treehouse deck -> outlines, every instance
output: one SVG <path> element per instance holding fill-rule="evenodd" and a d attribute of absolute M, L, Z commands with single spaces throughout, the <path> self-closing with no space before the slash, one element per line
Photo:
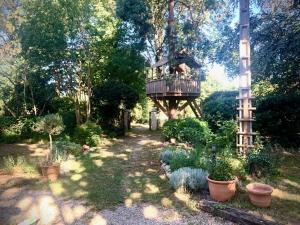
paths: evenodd
<path fill-rule="evenodd" d="M 185 100 L 194 99 L 200 96 L 200 80 L 198 79 L 180 78 L 173 78 L 171 79 L 162 79 L 148 80 L 146 86 L 146 95 L 152 99 L 162 100 L 167 99 Z"/>

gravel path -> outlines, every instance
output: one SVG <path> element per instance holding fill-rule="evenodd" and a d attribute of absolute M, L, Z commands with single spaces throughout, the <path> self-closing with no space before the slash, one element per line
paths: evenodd
<path fill-rule="evenodd" d="M 194 215 L 181 215 L 177 210 L 164 208 L 144 203 L 136 204 L 129 207 L 121 205 L 112 210 L 106 210 L 96 211 L 91 207 L 87 205 L 83 201 L 58 198 L 48 191 L 36 191 L 19 188 L 6 189 L 1 195 L 0 202 L 0 225 L 15 224 L 26 219 L 39 219 L 39 225 L 53 224 L 60 225 L 65 225 L 69 224 L 76 225 L 120 225 L 118 224 L 127 225 L 182 225 L 201 224 L 206 225 L 227 224 L 231 224 L 201 211 Z"/>
<path fill-rule="evenodd" d="M 228 224 L 233 224 L 210 215 L 201 211 L 190 214 L 186 212 L 182 212 L 172 208 L 166 208 L 160 205 L 144 202 L 140 202 L 132 204 L 121 204 L 112 209 L 96 210 L 83 201 L 57 197 L 49 190 L 33 190 L 30 185 L 31 182 L 35 182 L 35 180 L 5 175 L 0 175 L 0 225 L 17 224 L 27 219 L 39 219 L 38 225 L 72 225 L 145 225 L 186 225 L 201 224 L 205 225 Z M 130 155 L 129 160 L 133 163 L 143 162 L 152 164 L 146 161 L 145 156 L 142 150 L 142 146 L 157 145 L 162 145 L 157 136 L 152 139 L 147 132 L 144 136 L 142 130 L 138 130 L 138 136 L 134 134 L 127 139 L 124 144 L 135 151 Z"/>

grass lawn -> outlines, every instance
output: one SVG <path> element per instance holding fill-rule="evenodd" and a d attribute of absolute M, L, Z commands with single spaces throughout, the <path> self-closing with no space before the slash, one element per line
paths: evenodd
<path fill-rule="evenodd" d="M 145 129 L 140 130 L 137 126 L 130 135 L 124 138 L 108 142 L 87 155 L 83 155 L 77 159 L 70 159 L 62 164 L 71 170 L 63 176 L 56 182 L 46 182 L 41 179 L 37 181 L 29 183 L 28 188 L 39 190 L 44 189 L 50 190 L 56 196 L 88 200 L 88 204 L 98 209 L 111 208 L 123 203 L 128 207 L 137 202 L 146 202 L 153 205 L 179 209 L 180 212 L 197 213 L 196 204 L 199 199 L 203 197 L 208 198 L 206 194 L 196 193 L 192 194 L 176 192 L 170 188 L 167 179 L 160 170 L 159 154 L 163 146 L 159 132 L 151 132 Z M 280 155 L 280 175 L 275 177 L 270 177 L 256 181 L 271 184 L 275 189 L 273 195 L 273 200 L 270 208 L 264 209 L 258 209 L 251 205 L 245 190 L 245 185 L 253 180 L 251 178 L 243 183 L 242 187 L 231 201 L 227 203 L 235 207 L 249 210 L 253 213 L 284 224 L 299 224 L 300 218 L 300 153 L 284 153 Z M 42 157 L 42 148 L 37 146 L 29 145 L 16 145 L 17 154 L 23 153 L 29 157 Z M 0 156 L 6 156 L 13 153 L 14 145 L 10 146 L 9 152 L 6 145 L 0 145 Z"/>
<path fill-rule="evenodd" d="M 233 205 L 234 207 L 247 209 L 257 215 L 263 216 L 267 219 L 274 220 L 283 224 L 300 224 L 300 153 L 293 153 L 285 152 L 279 155 L 280 174 L 279 176 L 269 177 L 261 179 L 257 179 L 249 178 L 243 185 L 242 189 L 238 191 L 236 195 L 229 204 Z M 274 187 L 274 191 L 272 195 L 272 202 L 270 208 L 263 209 L 259 209 L 253 206 L 250 202 L 247 195 L 245 187 L 249 182 L 261 182 L 269 184 Z"/>

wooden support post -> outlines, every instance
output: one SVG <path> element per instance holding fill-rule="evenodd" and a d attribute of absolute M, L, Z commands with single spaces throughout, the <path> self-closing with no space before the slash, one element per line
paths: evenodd
<path fill-rule="evenodd" d="M 178 108 L 178 110 L 179 112 L 183 110 L 188 106 L 190 101 L 188 101 L 190 100 L 186 101 L 183 105 Z"/>
<path fill-rule="evenodd" d="M 202 111 L 198 105 L 196 101 L 196 100 L 191 101 L 193 102 L 194 106 L 198 113 L 199 117 L 203 116 L 202 115 Z"/>
<path fill-rule="evenodd" d="M 189 105 L 197 118 L 201 117 L 199 116 L 197 111 L 193 105 L 191 101 L 189 101 Z"/>
<path fill-rule="evenodd" d="M 175 99 L 170 99 L 169 102 L 168 115 L 169 119 L 176 119 L 177 117 L 177 109 L 178 105 Z"/>
<path fill-rule="evenodd" d="M 254 109 L 252 105 L 253 96 L 251 94 L 251 81 L 250 58 L 250 49 L 249 26 L 249 0 L 240 0 L 240 58 L 239 63 L 240 67 L 239 86 L 239 95 L 237 98 L 239 102 L 238 113 L 237 121 L 238 121 L 239 128 L 237 136 L 237 152 L 242 155 L 246 154 L 249 149 L 253 146 L 253 135 L 252 126 L 253 116 L 252 112 Z"/>
<path fill-rule="evenodd" d="M 166 116 L 168 116 L 168 112 L 167 109 L 162 106 L 158 100 L 153 100 L 154 103 L 156 107 L 157 107 L 163 112 L 164 112 Z"/>

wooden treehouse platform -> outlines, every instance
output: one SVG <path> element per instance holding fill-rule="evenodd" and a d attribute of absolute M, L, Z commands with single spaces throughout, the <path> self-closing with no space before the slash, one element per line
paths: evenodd
<path fill-rule="evenodd" d="M 200 96 L 200 80 L 184 78 L 174 78 L 170 79 L 162 79 L 148 80 L 146 86 L 146 95 L 152 99 L 163 100 L 175 99 L 178 100 L 189 100 L 194 99 Z"/>
<path fill-rule="evenodd" d="M 170 118 L 176 118 L 177 112 L 180 112 L 188 106 L 190 106 L 196 117 L 201 117 L 201 111 L 195 99 L 200 96 L 200 79 L 184 78 L 171 78 L 169 79 L 151 79 L 147 80 L 146 88 L 146 92 L 147 96 L 151 98 L 157 108 L 158 108 L 163 112 Z"/>

